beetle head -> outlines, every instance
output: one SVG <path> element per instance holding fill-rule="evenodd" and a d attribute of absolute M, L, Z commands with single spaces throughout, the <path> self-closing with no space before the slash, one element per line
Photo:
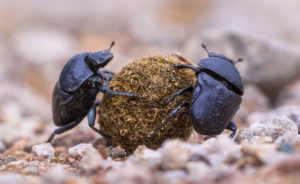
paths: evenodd
<path fill-rule="evenodd" d="M 224 82 L 226 83 L 229 89 L 237 94 L 242 95 L 244 91 L 241 77 L 238 71 L 235 66 L 235 63 L 243 61 L 240 59 L 236 62 L 229 58 L 223 55 L 214 53 L 208 51 L 205 44 L 202 44 L 202 46 L 207 52 L 209 57 L 204 59 L 201 59 L 198 64 L 203 70 L 206 73 L 211 76 L 215 79 L 223 83 Z"/>
<path fill-rule="evenodd" d="M 106 66 L 113 58 L 113 55 L 111 51 L 110 50 L 111 48 L 115 43 L 113 40 L 110 47 L 108 50 L 99 51 L 91 53 L 85 58 L 85 60 L 89 67 L 92 71 L 96 71 L 100 68 L 102 68 Z"/>
<path fill-rule="evenodd" d="M 209 52 L 207 49 L 205 44 L 202 44 L 202 46 L 207 52 L 209 57 L 217 57 L 225 60 L 229 62 L 234 65 L 236 64 L 234 63 L 242 62 L 243 60 L 243 58 L 238 58 L 238 61 L 234 61 L 231 59 L 223 55 L 214 53 L 215 52 Z"/>

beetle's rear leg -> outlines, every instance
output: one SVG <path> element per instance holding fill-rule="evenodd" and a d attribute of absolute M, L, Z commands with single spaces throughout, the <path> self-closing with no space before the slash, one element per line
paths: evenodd
<path fill-rule="evenodd" d="M 56 135 L 58 135 L 71 129 L 78 125 L 82 120 L 83 119 L 80 119 L 76 121 L 69 124 L 68 124 L 56 129 L 50 136 L 46 142 L 47 143 L 51 143 L 51 142 L 55 136 Z"/>
<path fill-rule="evenodd" d="M 185 103 L 181 104 L 174 109 L 162 122 L 154 131 L 151 136 L 149 141 L 145 144 L 145 146 L 149 144 L 150 142 L 154 140 L 156 133 L 160 130 L 162 126 L 166 124 L 169 120 L 178 116 L 182 111 L 190 109 L 189 108 L 189 103 Z"/>
<path fill-rule="evenodd" d="M 185 93 L 186 92 L 192 92 L 194 88 L 191 86 L 187 87 L 186 87 L 180 90 L 170 97 L 162 106 L 158 106 L 151 104 L 152 107 L 161 108 L 162 108 L 166 107 L 168 103 L 169 103 L 176 97 Z"/>
<path fill-rule="evenodd" d="M 94 127 L 95 123 L 96 113 L 96 107 L 95 102 L 90 110 L 89 109 L 88 116 L 88 122 L 90 127 L 96 132 L 105 138 L 111 139 L 110 138 L 112 137 L 110 136 L 105 134 L 100 130 Z"/>
<path fill-rule="evenodd" d="M 233 133 L 229 136 L 231 139 L 235 136 L 237 128 L 237 125 L 232 121 L 227 125 L 226 129 L 233 131 Z"/>

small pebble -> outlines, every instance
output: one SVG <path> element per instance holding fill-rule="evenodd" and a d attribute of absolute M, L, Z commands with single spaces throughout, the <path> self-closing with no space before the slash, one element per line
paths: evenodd
<path fill-rule="evenodd" d="M 0 140 L 0 153 L 5 151 L 6 147 L 4 143 Z"/>
<path fill-rule="evenodd" d="M 98 151 L 101 155 L 103 159 L 107 159 L 108 157 L 108 152 L 105 147 L 106 146 L 100 145 L 98 147 Z"/>
<path fill-rule="evenodd" d="M 163 168 L 167 170 L 185 168 L 185 165 L 189 159 L 191 155 L 191 151 L 190 150 L 185 142 L 179 139 L 175 139 L 173 140 L 168 140 L 164 142 L 162 146 L 163 150 Z"/>
<path fill-rule="evenodd" d="M 77 160 L 75 158 L 69 157 L 68 160 L 69 162 L 73 163 Z"/>
<path fill-rule="evenodd" d="M 270 121 L 269 121 L 265 124 L 261 124 L 259 120 L 253 124 L 248 128 L 244 129 L 241 129 L 238 133 L 235 139 L 237 143 L 241 143 L 242 141 L 246 139 L 250 141 L 253 139 L 253 143 L 255 143 L 258 138 L 259 137 L 265 137 L 267 136 L 271 138 L 275 141 L 278 137 L 283 136 L 286 132 L 290 131 L 296 133 L 294 134 L 298 134 L 298 128 L 296 124 L 286 116 L 281 116 L 274 118 Z M 254 139 L 252 138 L 255 136 L 259 136 Z"/>
<path fill-rule="evenodd" d="M 86 143 L 82 143 L 80 144 L 79 144 L 71 148 L 69 148 L 69 152 L 71 155 L 75 157 L 79 155 L 79 156 L 83 157 L 85 155 L 90 151 L 93 150 L 93 151 L 97 151 L 93 146 L 91 143 L 87 144 Z"/>
<path fill-rule="evenodd" d="M 55 147 L 55 153 L 59 155 L 65 152 L 66 152 L 66 148 L 61 146 L 57 146 L 59 147 Z"/>
<path fill-rule="evenodd" d="M 144 150 L 148 148 L 144 145 L 139 145 L 134 152 L 133 156 L 134 155 L 135 156 L 139 156 L 143 155 Z"/>
<path fill-rule="evenodd" d="M 117 161 L 118 159 L 121 160 L 126 157 L 127 153 L 126 153 L 125 149 L 124 149 L 120 146 L 116 146 L 118 147 L 112 147 L 106 148 L 107 151 L 110 157 Z"/>
<path fill-rule="evenodd" d="M 48 170 L 48 168 L 43 166 L 41 166 L 37 169 L 39 169 L 39 171 L 44 172 Z"/>
<path fill-rule="evenodd" d="M 55 151 L 51 144 L 49 143 L 44 143 L 42 144 L 41 144 L 33 146 L 32 150 L 34 155 L 38 157 L 39 156 L 44 156 L 48 161 L 49 162 L 54 159 L 54 154 L 55 156 L 54 151 Z"/>
<path fill-rule="evenodd" d="M 34 174 L 39 174 L 39 169 L 36 167 L 27 167 L 21 171 L 21 174 L 25 175 Z"/>
<path fill-rule="evenodd" d="M 40 165 L 38 161 L 33 161 L 28 163 L 25 165 L 28 167 L 38 167 Z"/>
<path fill-rule="evenodd" d="M 102 156 L 97 152 L 99 151 L 89 151 L 82 159 L 79 165 L 84 171 L 91 171 L 103 168 L 103 167 L 104 162 Z"/>
<path fill-rule="evenodd" d="M 282 136 L 278 137 L 278 139 L 274 142 L 277 144 L 288 143 L 292 145 L 299 144 L 300 144 L 300 135 L 296 133 L 291 131 L 289 131 L 285 132 Z"/>
<path fill-rule="evenodd" d="M 21 169 L 25 167 L 26 161 L 20 160 L 21 161 L 16 161 L 8 163 L 7 166 L 8 170 L 10 168 L 13 168 L 15 170 Z"/>
<path fill-rule="evenodd" d="M 39 161 L 45 161 L 46 160 L 44 155 L 38 155 L 40 156 L 36 157 L 36 160 Z"/>

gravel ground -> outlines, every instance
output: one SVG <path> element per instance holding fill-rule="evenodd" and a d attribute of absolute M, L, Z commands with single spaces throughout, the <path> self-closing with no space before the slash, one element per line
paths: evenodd
<path fill-rule="evenodd" d="M 67 150 L 64 146 L 53 146 L 48 143 L 39 144 L 32 147 L 32 151 L 26 152 L 17 148 L 20 144 L 20 140 L 14 143 L 11 149 L 7 150 L 0 157 L 0 183 L 116 183 L 229 183 L 256 183 L 260 182 L 269 183 L 295 183 L 299 180 L 300 162 L 300 138 L 296 124 L 286 116 L 280 116 L 271 120 L 266 123 L 256 122 L 248 128 L 240 130 L 234 141 L 223 135 L 207 139 L 201 143 L 190 143 L 175 139 L 165 141 L 161 147 L 156 150 L 148 149 L 145 145 L 140 145 L 132 155 L 127 155 L 125 151 L 121 147 L 107 148 L 101 144 L 81 143 Z"/>
<path fill-rule="evenodd" d="M 300 113 L 300 81 L 299 70 L 300 24 L 294 24 L 298 21 L 299 1 L 293 0 L 286 2 L 275 0 L 262 1 L 254 0 L 250 2 L 230 1 L 156 0 L 147 2 L 136 0 L 127 0 L 101 1 L 91 0 L 87 3 L 79 0 L 69 0 L 63 1 L 55 0 L 47 2 L 35 0 L 23 2 L 13 0 L 0 2 L 0 183 L 69 183 L 206 183 L 212 184 L 223 183 L 298 183 L 300 176 L 300 144 L 299 139 Z M 112 40 L 117 41 L 112 50 L 115 59 L 104 69 L 115 72 L 120 71 L 122 67 L 138 58 L 150 55 L 168 55 L 177 51 L 181 53 L 194 63 L 208 55 L 200 46 L 205 41 L 209 51 L 226 55 L 234 60 L 242 56 L 245 61 L 236 65 L 244 81 L 245 91 L 242 104 L 233 120 L 240 127 L 233 141 L 228 138 L 229 130 L 216 137 L 205 137 L 194 132 L 186 142 L 177 139 L 167 140 L 156 150 L 149 149 L 141 144 L 131 156 L 120 147 L 108 147 L 105 140 L 88 127 L 86 119 L 74 129 L 63 134 L 56 136 L 51 145 L 44 143 L 52 132 L 56 129 L 52 120 L 51 101 L 53 88 L 57 81 L 62 68 L 69 59 L 77 53 L 87 51 L 91 52 L 108 49 Z M 100 93 L 98 99 L 103 98 Z"/>

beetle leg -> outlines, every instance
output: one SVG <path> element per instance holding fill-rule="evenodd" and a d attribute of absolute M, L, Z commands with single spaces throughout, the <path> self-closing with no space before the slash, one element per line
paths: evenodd
<path fill-rule="evenodd" d="M 95 106 L 98 107 L 100 105 L 101 101 L 97 99 L 95 101 Z"/>
<path fill-rule="evenodd" d="M 101 84 L 97 83 L 96 84 L 96 85 L 99 90 L 100 91 L 105 94 L 114 95 L 120 95 L 134 97 L 140 97 L 137 93 L 129 92 L 117 92 L 109 90 L 107 86 L 105 85 L 106 83 Z"/>
<path fill-rule="evenodd" d="M 115 73 L 109 71 L 101 70 L 102 71 L 98 70 L 97 73 L 100 74 L 105 81 L 110 82 L 112 78 L 115 74 Z"/>
<path fill-rule="evenodd" d="M 232 121 L 227 125 L 226 129 L 233 131 L 233 133 L 229 136 L 231 139 L 235 136 L 237 128 L 237 125 Z"/>
<path fill-rule="evenodd" d="M 194 70 L 197 74 L 203 71 L 202 70 L 200 67 L 193 66 L 186 64 L 179 64 L 177 65 L 173 65 L 173 67 L 178 69 L 182 69 L 186 68 Z"/>
<path fill-rule="evenodd" d="M 83 119 L 80 119 L 76 121 L 69 124 L 68 124 L 56 129 L 51 135 L 46 142 L 46 143 L 50 143 L 53 139 L 55 135 L 58 135 L 71 129 L 78 125 L 82 120 Z"/>
<path fill-rule="evenodd" d="M 96 108 L 95 104 L 93 104 L 91 109 L 89 110 L 88 115 L 88 122 L 90 127 L 96 132 L 105 138 L 111 138 L 111 136 L 105 134 L 100 130 L 94 127 L 95 123 L 96 113 Z"/>
<path fill-rule="evenodd" d="M 195 87 L 189 86 L 187 87 L 186 87 L 178 91 L 167 100 L 162 106 L 158 106 L 151 104 L 152 107 L 161 108 L 162 108 L 166 107 L 168 103 L 169 103 L 176 97 L 180 95 L 185 93 L 186 92 L 192 92 L 194 88 Z"/>
<path fill-rule="evenodd" d="M 150 142 L 154 140 L 156 133 L 160 130 L 162 126 L 166 124 L 169 120 L 178 116 L 182 111 L 190 109 L 189 108 L 189 103 L 185 103 L 181 104 L 174 109 L 162 122 L 154 131 L 151 136 L 149 141 L 145 144 L 145 146 L 149 144 Z"/>

